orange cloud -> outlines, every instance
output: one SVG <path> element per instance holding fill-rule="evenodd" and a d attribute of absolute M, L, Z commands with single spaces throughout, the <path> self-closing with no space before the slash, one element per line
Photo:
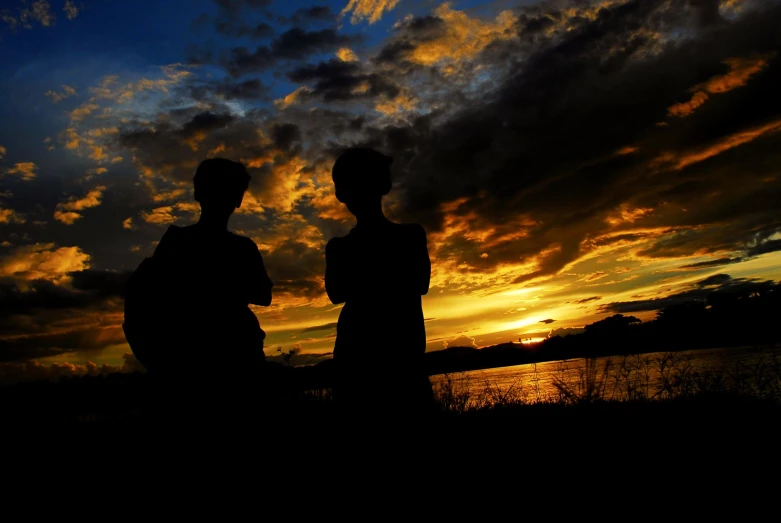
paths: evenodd
<path fill-rule="evenodd" d="M 451 9 L 450 3 L 444 3 L 434 10 L 434 14 L 445 22 L 443 35 L 438 38 L 420 42 L 417 46 L 408 56 L 409 60 L 420 65 L 431 66 L 439 64 L 451 65 L 443 69 L 446 75 L 457 72 L 453 65 L 471 59 L 493 42 L 498 40 L 512 38 L 516 36 L 513 30 L 516 18 L 511 11 L 502 11 L 493 22 L 488 22 L 467 16 L 464 12 Z"/>
<path fill-rule="evenodd" d="M 132 221 L 132 217 L 129 217 L 123 221 L 122 225 L 124 229 L 130 229 L 130 230 L 134 229 L 134 227 Z"/>
<path fill-rule="evenodd" d="M 415 104 L 414 98 L 407 94 L 400 94 L 394 99 L 378 103 L 375 107 L 376 110 L 386 115 L 391 116 L 400 114 L 404 112 L 413 111 Z"/>
<path fill-rule="evenodd" d="M 341 60 L 346 62 L 357 61 L 359 60 L 355 52 L 348 48 L 341 48 L 336 52 L 336 56 Z"/>
<path fill-rule="evenodd" d="M 101 107 L 97 104 L 88 102 L 84 104 L 71 111 L 70 116 L 71 120 L 75 121 L 79 121 L 88 116 L 99 109 Z"/>
<path fill-rule="evenodd" d="M 351 19 L 353 25 L 365 20 L 372 24 L 376 23 L 382 18 L 383 14 L 390 11 L 395 8 L 400 0 L 350 0 L 348 4 L 342 11 L 342 15 L 352 12 Z"/>
<path fill-rule="evenodd" d="M 684 102 L 668 107 L 668 115 L 672 117 L 685 117 L 693 113 L 695 109 L 704 104 L 708 97 L 707 93 L 700 91 L 696 91 L 689 102 Z"/>
<path fill-rule="evenodd" d="M 25 281 L 44 279 L 58 283 L 67 280 L 70 272 L 80 271 L 90 268 L 90 256 L 76 246 L 55 248 L 55 243 L 41 244 L 37 244 L 18 247 L 9 254 L 0 259 L 0 276 L 6 276 Z"/>
<path fill-rule="evenodd" d="M 67 201 L 57 204 L 54 214 L 55 219 L 67 225 L 72 225 L 77 220 L 82 217 L 77 211 L 81 211 L 88 208 L 92 208 L 101 204 L 101 199 L 106 186 L 99 186 L 88 192 L 83 198 L 78 199 L 72 198 Z"/>
<path fill-rule="evenodd" d="M 26 220 L 24 215 L 20 214 L 13 210 L 0 207 L 0 224 L 23 224 Z"/>
<path fill-rule="evenodd" d="M 17 176 L 26 181 L 32 180 L 36 178 L 36 173 L 37 167 L 35 163 L 31 162 L 22 162 L 14 164 L 15 167 L 7 168 L 5 172 L 6 175 L 13 175 Z"/>
<path fill-rule="evenodd" d="M 279 109 L 284 109 L 298 102 L 298 100 L 302 94 L 310 92 L 312 90 L 309 88 L 304 86 L 298 88 L 294 91 L 282 98 L 274 101 L 274 105 Z"/>
<path fill-rule="evenodd" d="M 660 155 L 652 162 L 652 167 L 662 168 L 667 167 L 677 170 L 680 170 L 688 166 L 708 159 L 726 151 L 752 141 L 764 135 L 778 132 L 781 128 L 781 120 L 777 120 L 766 124 L 743 131 L 738 132 L 723 138 L 710 145 L 697 150 L 680 153 L 673 153 L 667 152 Z"/>
<path fill-rule="evenodd" d="M 7 154 L 7 150 L 4 146 L 0 145 L 0 159 L 3 159 Z"/>
<path fill-rule="evenodd" d="M 159 225 L 170 224 L 180 218 L 173 213 L 178 210 L 190 213 L 197 213 L 201 209 L 197 203 L 182 202 L 172 205 L 159 207 L 154 209 L 150 212 L 141 212 L 142 219 L 148 223 Z"/>
<path fill-rule="evenodd" d="M 723 61 L 731 69 L 727 73 L 714 76 L 702 83 L 695 86 L 691 90 L 694 94 L 689 101 L 673 105 L 668 108 L 668 116 L 681 118 L 688 116 L 707 101 L 708 93 L 715 94 L 725 93 L 732 90 L 746 85 L 750 77 L 764 69 L 775 54 L 773 53 L 756 57 L 746 58 L 729 58 Z"/>

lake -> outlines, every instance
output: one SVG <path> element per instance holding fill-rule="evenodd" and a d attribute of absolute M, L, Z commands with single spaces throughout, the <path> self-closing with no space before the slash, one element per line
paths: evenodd
<path fill-rule="evenodd" d="M 430 377 L 435 390 L 449 392 L 474 405 L 521 400 L 527 402 L 552 401 L 588 395 L 617 400 L 670 397 L 683 393 L 693 393 L 705 389 L 712 390 L 720 385 L 758 394 L 772 390 L 777 394 L 781 388 L 781 347 L 737 347 L 592 358 L 582 358 L 436 375 Z"/>

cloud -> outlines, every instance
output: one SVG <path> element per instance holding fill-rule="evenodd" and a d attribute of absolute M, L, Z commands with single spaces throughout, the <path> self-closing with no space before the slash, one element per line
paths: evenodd
<path fill-rule="evenodd" d="M 770 289 L 777 288 L 779 284 L 769 281 L 764 281 L 748 278 L 734 278 L 726 274 L 717 274 L 693 283 L 685 290 L 661 297 L 627 302 L 612 302 L 599 307 L 600 312 L 624 313 L 647 311 L 656 311 L 691 301 L 707 302 L 717 296 L 748 296 L 756 292 L 765 292 Z"/>
<path fill-rule="evenodd" d="M 474 338 L 466 335 L 459 335 L 459 336 L 443 341 L 445 348 L 458 347 L 467 347 L 478 348 Z"/>
<path fill-rule="evenodd" d="M 326 324 L 311 326 L 313 327 L 308 327 L 302 330 L 301 333 L 321 331 L 322 330 L 333 330 L 337 327 L 337 322 L 331 322 Z"/>
<path fill-rule="evenodd" d="M 359 61 L 355 52 L 350 49 L 345 47 L 346 48 L 341 48 L 337 50 L 336 54 L 339 59 L 345 62 Z"/>
<path fill-rule="evenodd" d="M 262 39 L 270 36 L 274 34 L 273 28 L 269 24 L 262 22 L 251 26 L 236 23 L 230 20 L 218 20 L 215 24 L 215 28 L 217 32 L 224 35 L 238 38 L 249 37 L 254 40 Z"/>
<path fill-rule="evenodd" d="M 7 154 L 7 150 L 4 146 L 0 145 L 0 160 L 2 160 Z"/>
<path fill-rule="evenodd" d="M 326 102 L 343 101 L 378 97 L 382 96 L 392 99 L 397 97 L 401 91 L 398 85 L 381 75 L 366 71 L 358 62 L 348 62 L 336 59 L 332 59 L 327 62 L 322 62 L 316 65 L 306 65 L 288 72 L 287 76 L 292 81 L 298 83 L 306 82 L 311 84 L 304 90 L 299 91 L 294 99 L 309 98 L 319 98 Z"/>
<path fill-rule="evenodd" d="M 579 304 L 582 304 L 602 299 L 602 297 L 600 296 L 593 296 L 591 297 L 583 298 L 581 299 L 575 300 L 571 303 Z"/>
<path fill-rule="evenodd" d="M 129 217 L 123 221 L 122 224 L 123 228 L 131 230 L 134 229 L 132 218 L 133 217 Z"/>
<path fill-rule="evenodd" d="M 28 181 L 32 180 L 36 178 L 36 172 L 38 168 L 36 164 L 32 162 L 22 162 L 14 164 L 14 167 L 6 168 L 5 175 L 11 175 L 19 177 L 23 180 Z"/>
<path fill-rule="evenodd" d="M 14 16 L 9 9 L 0 10 L 0 18 L 12 29 L 19 27 L 30 29 L 33 27 L 32 23 L 37 22 L 42 26 L 46 27 L 54 25 L 57 16 L 52 12 L 50 3 L 46 0 L 23 1 L 17 9 L 17 16 Z"/>
<path fill-rule="evenodd" d="M 542 320 L 538 323 L 550 324 L 556 321 L 557 320 L 551 319 L 544 319 L 546 320 Z"/>
<path fill-rule="evenodd" d="M 328 28 L 312 31 L 308 31 L 299 27 L 294 27 L 281 34 L 267 46 L 258 46 L 253 52 L 245 47 L 234 47 L 219 61 L 232 77 L 239 77 L 246 74 L 260 72 L 272 66 L 280 60 L 301 60 L 317 53 L 325 53 L 363 40 L 363 36 L 342 34 L 332 28 Z"/>
<path fill-rule="evenodd" d="M 433 15 L 425 17 L 414 17 L 410 15 L 395 26 L 396 33 L 389 43 L 384 46 L 377 58 L 378 62 L 391 63 L 406 62 L 428 67 L 441 66 L 443 74 L 450 75 L 459 71 L 460 64 L 475 58 L 490 45 L 500 40 L 508 40 L 517 37 L 516 19 L 510 10 L 501 12 L 494 21 L 485 21 L 478 18 L 472 18 L 462 11 L 453 10 L 449 3 L 443 3 L 433 11 Z"/>
<path fill-rule="evenodd" d="M 83 216 L 75 211 L 82 211 L 86 209 L 99 206 L 106 186 L 98 186 L 88 192 L 84 197 L 80 198 L 71 197 L 66 201 L 57 204 L 54 214 L 55 219 L 67 225 L 71 225 Z"/>
<path fill-rule="evenodd" d="M 201 211 L 197 203 L 180 202 L 173 205 L 158 207 L 149 212 L 141 212 L 141 217 L 145 222 L 157 225 L 161 225 L 170 224 L 178 220 L 181 217 L 174 214 L 177 211 L 195 214 Z"/>
<path fill-rule="evenodd" d="M 43 244 L 37 243 L 35 244 L 16 247 L 0 258 L 0 277 L 10 277 L 21 281 L 44 280 L 55 282 L 60 282 L 69 279 L 69 273 L 90 268 L 90 256 L 76 246 L 64 247 L 56 247 L 54 243 Z"/>
<path fill-rule="evenodd" d="M 668 115 L 674 117 L 687 117 L 708 100 L 708 94 L 725 93 L 739 87 L 745 86 L 750 77 L 759 72 L 767 66 L 769 60 L 774 57 L 776 53 L 770 53 L 759 57 L 729 58 L 723 62 L 731 69 L 728 73 L 717 75 L 691 89 L 694 93 L 689 101 L 673 105 L 668 108 Z"/>
<path fill-rule="evenodd" d="M 25 216 L 11 209 L 4 208 L 0 206 L 0 224 L 22 224 L 26 222 Z"/>
<path fill-rule="evenodd" d="M 66 85 L 61 85 L 62 91 L 58 92 L 53 90 L 50 90 L 45 93 L 45 96 L 49 98 L 53 103 L 57 103 L 67 98 L 78 95 L 74 87 Z"/>
<path fill-rule="evenodd" d="M 131 373 L 145 370 L 130 351 L 123 355 L 124 362 L 120 365 L 102 364 L 98 365 L 88 360 L 85 364 L 61 363 L 43 364 L 36 360 L 31 360 L 23 362 L 0 362 L 0 384 L 7 386 L 25 382 L 50 381 L 56 381 L 64 377 L 103 376 L 115 373 Z"/>
<path fill-rule="evenodd" d="M 237 16 L 244 10 L 255 10 L 264 8 L 271 3 L 271 0 L 214 0 L 215 3 L 226 13 L 231 16 Z"/>
<path fill-rule="evenodd" d="M 311 22 L 332 22 L 336 21 L 336 15 L 329 6 L 313 6 L 311 7 L 298 9 L 291 17 L 289 20 L 296 24 L 305 24 Z"/>
<path fill-rule="evenodd" d="M 66 14 L 66 16 L 69 20 L 73 20 L 78 16 L 79 12 L 78 8 L 72 0 L 66 0 L 64 5 L 63 10 Z"/>
<path fill-rule="evenodd" d="M 350 19 L 352 24 L 357 24 L 364 20 L 372 24 L 378 22 L 386 12 L 389 12 L 395 8 L 400 0 L 350 0 L 347 6 L 342 10 L 341 15 L 352 13 Z"/>

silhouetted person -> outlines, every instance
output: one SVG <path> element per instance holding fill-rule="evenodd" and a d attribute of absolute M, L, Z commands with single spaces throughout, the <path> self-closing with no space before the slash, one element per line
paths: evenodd
<path fill-rule="evenodd" d="M 208 403 L 223 413 L 249 401 L 264 362 L 263 345 L 265 334 L 248 305 L 270 306 L 272 285 L 257 246 L 251 239 L 227 231 L 229 217 L 240 205 L 250 180 L 247 170 L 241 163 L 215 157 L 201 162 L 194 175 L 194 198 L 200 203 L 201 213 L 198 223 L 183 227 L 170 225 L 151 258 L 146 259 L 129 282 L 126 299 L 125 332 L 130 345 L 155 382 L 190 404 Z M 127 302 L 139 295 L 143 297 L 137 302 Z"/>
<path fill-rule="evenodd" d="M 383 215 L 382 197 L 391 190 L 390 158 L 371 149 L 356 148 L 345 151 L 335 162 L 332 173 L 337 199 L 344 204 L 357 219 L 357 224 L 346 236 L 331 238 L 326 247 L 325 283 L 327 294 L 334 304 L 344 303 L 338 321 L 334 355 L 337 372 L 337 381 L 334 390 L 335 401 L 350 414 L 382 415 L 387 413 L 404 416 L 417 414 L 431 405 L 433 391 L 423 363 L 426 339 L 421 297 L 428 292 L 431 268 L 425 231 L 419 224 L 396 224 Z"/>

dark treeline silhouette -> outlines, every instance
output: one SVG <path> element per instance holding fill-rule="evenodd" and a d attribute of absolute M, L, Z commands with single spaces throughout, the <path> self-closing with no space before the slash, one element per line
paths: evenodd
<path fill-rule="evenodd" d="M 704 299 L 687 301 L 661 309 L 654 320 L 641 322 L 636 316 L 617 314 L 585 326 L 584 332 L 565 336 L 554 335 L 540 342 L 523 346 L 515 343 L 506 343 L 480 349 L 457 347 L 427 353 L 427 368 L 430 374 L 584 357 L 592 357 L 739 346 L 760 346 L 781 343 L 781 331 L 777 323 L 781 315 L 781 283 L 767 282 L 758 288 L 742 292 L 713 291 Z"/>

